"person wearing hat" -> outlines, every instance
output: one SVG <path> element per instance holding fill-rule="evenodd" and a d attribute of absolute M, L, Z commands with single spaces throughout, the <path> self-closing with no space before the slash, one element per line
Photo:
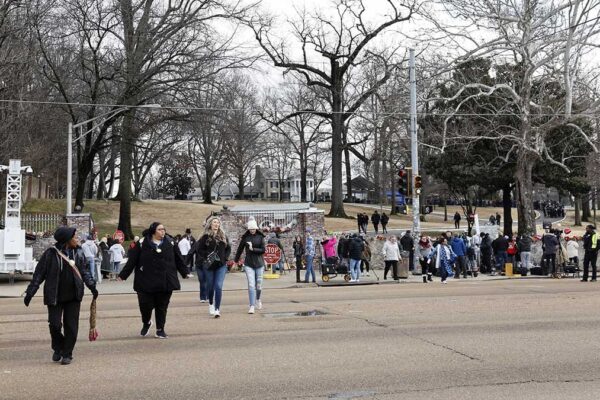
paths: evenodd
<path fill-rule="evenodd" d="M 582 281 L 585 282 L 588 278 L 588 272 L 591 265 L 592 271 L 592 276 L 591 281 L 594 282 L 596 281 L 597 273 L 597 268 L 596 264 L 597 260 L 599 245 L 599 240 L 598 235 L 595 231 L 595 225 L 586 225 L 586 232 L 583 237 L 584 258 L 583 265 L 584 269 Z"/>
<path fill-rule="evenodd" d="M 178 248 L 174 242 L 173 238 L 166 234 L 165 226 L 159 222 L 153 222 L 148 229 L 143 232 L 142 237 L 135 248 L 131 250 L 127 263 L 118 276 L 119 281 L 125 281 L 135 269 L 133 288 L 137 293 L 143 326 L 140 332 L 140 336 L 147 336 L 152 324 L 151 316 L 153 309 L 155 314 L 156 328 L 155 338 L 168 339 L 165 329 L 167 310 L 173 290 L 180 290 L 180 283 L 177 277 L 178 271 L 185 280 L 189 276 L 189 272 Z"/>
<path fill-rule="evenodd" d="M 256 222 L 252 217 L 247 224 L 247 230 L 240 239 L 237 251 L 235 255 L 234 262 L 241 265 L 240 259 L 243 252 L 245 252 L 245 258 L 243 262 L 243 267 L 248 281 L 249 307 L 248 314 L 255 314 L 255 307 L 260 310 L 262 306 L 261 296 L 262 290 L 263 275 L 265 263 L 263 257 L 266 246 L 264 234 L 259 230 Z"/>
<path fill-rule="evenodd" d="M 25 292 L 24 303 L 27 307 L 43 282 L 44 282 L 44 304 L 48 309 L 48 320 L 51 339 L 51 346 L 53 351 L 52 360 L 64 365 L 71 364 L 73 357 L 73 350 L 77 339 L 80 308 L 84 293 L 84 284 L 92 292 L 94 299 L 98 297 L 96 283 L 92 277 L 83 251 L 79 245 L 79 240 L 75 235 L 77 229 L 70 227 L 61 227 L 56 230 L 54 237 L 56 244 L 45 251 L 36 266 L 32 279 Z"/>

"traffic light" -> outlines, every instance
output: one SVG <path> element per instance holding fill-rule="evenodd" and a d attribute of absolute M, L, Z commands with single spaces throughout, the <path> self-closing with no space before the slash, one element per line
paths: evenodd
<path fill-rule="evenodd" d="M 416 175 L 414 178 L 414 185 L 416 195 L 421 193 L 422 183 L 422 178 L 420 175 Z"/>
<path fill-rule="evenodd" d="M 406 170 L 402 169 L 398 171 L 398 192 L 403 196 L 407 196 L 408 194 L 408 174 Z"/>

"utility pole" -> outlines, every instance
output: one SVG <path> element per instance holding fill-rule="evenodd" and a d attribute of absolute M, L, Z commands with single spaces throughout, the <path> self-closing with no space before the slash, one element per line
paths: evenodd
<path fill-rule="evenodd" d="M 417 121 L 416 72 L 415 74 L 415 50 L 410 48 L 409 52 L 410 58 L 409 62 L 410 94 L 410 122 L 411 144 L 411 153 L 412 175 L 409 185 L 412 185 L 413 233 L 415 248 L 413 252 L 413 263 L 415 271 L 419 262 L 418 252 L 416 248 L 419 238 L 421 229 L 420 226 L 420 204 L 419 193 L 421 191 L 414 187 L 415 177 L 419 176 L 418 150 Z"/>

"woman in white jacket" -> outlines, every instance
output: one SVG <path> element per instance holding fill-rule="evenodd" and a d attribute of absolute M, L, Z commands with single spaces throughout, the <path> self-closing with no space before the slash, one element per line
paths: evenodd
<path fill-rule="evenodd" d="M 578 255 L 579 245 L 575 239 L 567 237 L 567 254 L 569 261 L 570 262 L 574 264 L 576 266 L 578 266 Z"/>
<path fill-rule="evenodd" d="M 394 280 L 399 280 L 398 273 L 398 263 L 401 259 L 400 250 L 396 238 L 397 237 L 393 235 L 388 238 L 384 244 L 382 251 L 383 256 L 385 264 L 384 275 L 384 280 L 387 280 L 387 275 L 391 267 L 392 268 Z"/>

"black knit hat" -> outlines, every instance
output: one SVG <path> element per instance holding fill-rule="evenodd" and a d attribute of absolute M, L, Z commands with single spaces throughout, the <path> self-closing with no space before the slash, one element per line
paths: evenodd
<path fill-rule="evenodd" d="M 57 242 L 58 243 L 66 243 L 71 240 L 74 236 L 76 231 L 76 228 L 70 227 L 60 227 L 55 231 L 54 238 Z"/>

